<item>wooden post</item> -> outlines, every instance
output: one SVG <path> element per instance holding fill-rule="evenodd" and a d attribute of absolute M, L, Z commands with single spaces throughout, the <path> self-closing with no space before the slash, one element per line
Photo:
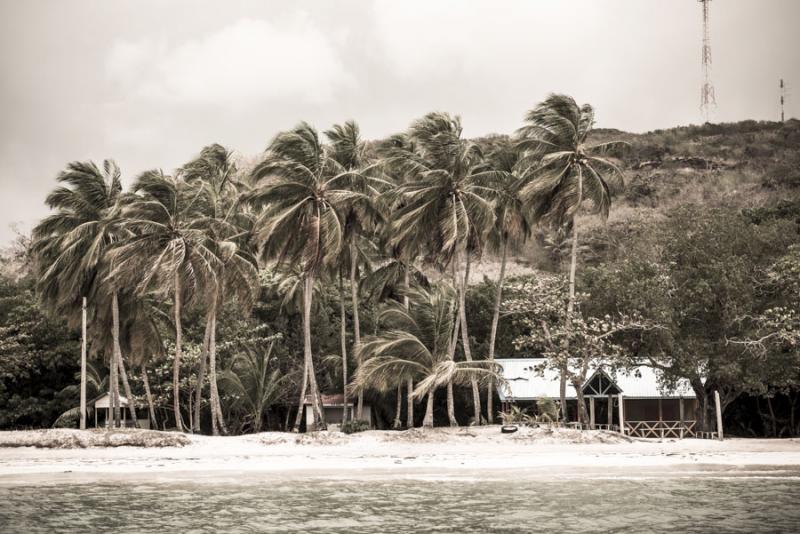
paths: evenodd
<path fill-rule="evenodd" d="M 684 420 L 685 420 L 684 411 L 684 406 L 683 399 L 681 396 L 679 399 L 679 407 L 680 429 L 680 438 L 683 439 L 684 437 L 684 429 L 685 425 Z"/>
<path fill-rule="evenodd" d="M 87 351 L 87 302 L 85 296 L 82 299 L 82 337 L 81 341 L 80 386 L 80 430 L 86 430 L 86 395 Z"/>
<path fill-rule="evenodd" d="M 715 398 L 716 415 L 717 423 L 717 429 L 719 440 L 723 441 L 724 437 L 722 421 L 721 403 L 720 399 L 719 392 L 715 390 L 714 394 Z"/>
<path fill-rule="evenodd" d="M 659 396 L 658 401 L 658 416 L 660 437 L 663 439 L 664 435 L 663 424 L 663 413 L 662 400 Z"/>
<path fill-rule="evenodd" d="M 620 393 L 618 396 L 618 404 L 619 418 L 620 434 L 625 435 L 624 411 L 624 402 L 623 395 Z"/>
<path fill-rule="evenodd" d="M 607 423 L 610 431 L 613 424 L 613 396 L 608 394 L 607 401 Z"/>
<path fill-rule="evenodd" d="M 595 399 L 594 397 L 590 397 L 590 429 L 594 430 L 595 426 Z"/>

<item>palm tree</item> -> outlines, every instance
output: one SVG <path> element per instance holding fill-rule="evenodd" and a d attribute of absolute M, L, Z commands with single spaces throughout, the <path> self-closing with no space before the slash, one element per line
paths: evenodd
<path fill-rule="evenodd" d="M 345 232 L 345 218 L 339 207 L 346 202 L 355 202 L 367 198 L 366 194 L 356 190 L 349 184 L 366 181 L 359 173 L 344 168 L 334 159 L 332 150 L 323 146 L 315 129 L 308 124 L 302 123 L 293 130 L 278 134 L 268 148 L 266 158 L 253 169 L 254 189 L 243 197 L 250 204 L 261 209 L 256 234 L 262 258 L 280 264 L 287 261 L 300 265 L 303 275 L 304 375 L 311 389 L 314 424 L 317 429 L 326 429 L 312 355 L 311 340 L 311 314 L 314 281 L 335 264 L 344 244 Z"/>
<path fill-rule="evenodd" d="M 349 276 L 352 306 L 353 328 L 353 354 L 357 353 L 361 338 L 359 312 L 360 265 L 369 265 L 368 256 L 360 245 L 362 241 L 361 237 L 383 219 L 378 205 L 379 195 L 376 186 L 384 182 L 376 178 L 367 178 L 365 175 L 376 169 L 376 165 L 368 165 L 365 156 L 365 144 L 361 138 L 358 125 L 352 121 L 348 121 L 341 125 L 335 125 L 324 133 L 330 142 L 330 157 L 336 173 L 352 173 L 356 179 L 340 181 L 339 187 L 357 193 L 358 197 L 344 197 L 337 207 L 342 214 L 344 222 L 344 240 L 348 246 L 343 250 L 342 264 L 349 267 Z M 345 411 L 347 406 L 347 374 L 346 351 L 343 346 L 344 401 Z M 363 409 L 363 392 L 359 392 L 356 411 L 356 418 L 361 421 Z"/>
<path fill-rule="evenodd" d="M 216 324 L 219 307 L 233 296 L 243 313 L 247 313 L 259 290 L 258 281 L 257 261 L 249 249 L 249 244 L 253 228 L 253 217 L 239 206 L 237 193 L 244 188 L 236 178 L 237 170 L 232 153 L 220 145 L 214 144 L 204 148 L 198 157 L 183 167 L 182 171 L 185 181 L 198 187 L 206 199 L 198 204 L 204 207 L 204 213 L 196 226 L 204 230 L 208 246 L 220 260 L 212 288 L 208 293 L 206 328 L 202 353 L 198 373 L 198 384 L 196 392 L 194 420 L 199 427 L 202 392 L 207 360 L 209 368 L 210 398 L 212 434 L 218 436 L 219 430 L 226 431 L 218 390 L 216 370 Z"/>
<path fill-rule="evenodd" d="M 595 210 L 603 219 L 607 219 L 611 201 L 610 181 L 622 181 L 623 173 L 614 162 L 603 155 L 606 150 L 621 143 L 609 142 L 592 145 L 587 142 L 594 123 L 594 110 L 588 103 L 580 107 L 571 96 L 553 94 L 526 115 L 526 125 L 519 130 L 519 148 L 530 150 L 541 158 L 532 175 L 532 180 L 522 188 L 521 195 L 530 209 L 534 220 L 547 222 L 558 228 L 568 223 L 572 226 L 571 259 L 569 277 L 569 296 L 565 320 L 568 333 L 571 329 L 575 303 L 575 281 L 578 247 L 578 222 L 576 217 L 583 202 L 587 200 L 592 202 Z M 561 405 L 565 407 L 566 375 L 566 361 L 561 371 Z M 564 354 L 568 354 L 569 334 L 566 338 Z"/>
<path fill-rule="evenodd" d="M 521 150 L 507 136 L 495 140 L 486 159 L 486 170 L 475 175 L 487 177 L 494 191 L 491 195 L 494 202 L 495 214 L 495 222 L 488 236 L 487 243 L 491 249 L 500 254 L 501 264 L 495 291 L 494 307 L 490 332 L 488 354 L 489 361 L 494 361 L 496 338 L 500 315 L 503 285 L 509 247 L 514 248 L 520 246 L 531 234 L 531 225 L 520 195 L 520 189 L 526 180 L 530 157 Z M 487 416 L 489 424 L 493 423 L 493 407 L 494 385 L 491 379 L 487 391 Z"/>
<path fill-rule="evenodd" d="M 37 274 L 37 290 L 45 308 L 66 319 L 73 327 L 79 324 L 83 298 L 91 297 L 91 312 L 97 317 L 107 318 L 110 314 L 117 318 L 111 321 L 113 343 L 109 360 L 111 379 L 109 383 L 115 425 L 119 425 L 120 417 L 117 371 L 121 356 L 119 341 L 118 299 L 116 288 L 102 274 L 108 263 L 107 251 L 119 240 L 122 190 L 119 167 L 111 160 L 105 160 L 101 169 L 94 162 L 72 162 L 56 178 L 62 185 L 48 195 L 46 202 L 56 212 L 42 220 L 33 231 L 33 252 Z M 85 428 L 85 393 L 82 392 L 81 419 Z M 86 375 L 82 372 L 81 391 L 85 392 Z"/>
<path fill-rule="evenodd" d="M 360 347 L 363 364 L 357 371 L 354 381 L 357 390 L 371 388 L 386 392 L 411 377 L 418 381 L 411 397 L 418 399 L 427 396 L 427 401 L 423 427 L 433 427 L 433 407 L 435 391 L 443 385 L 453 383 L 464 384 L 491 376 L 496 372 L 488 362 L 453 361 L 451 354 L 453 334 L 457 317 L 452 313 L 457 299 L 457 293 L 450 285 L 440 284 L 428 290 L 420 288 L 411 288 L 407 294 L 411 304 L 408 309 L 400 303 L 392 305 L 380 315 L 381 322 L 388 325 L 391 329 L 379 335 L 368 337 Z"/>
<path fill-rule="evenodd" d="M 126 208 L 125 226 L 132 236 L 115 250 L 116 267 L 112 275 L 120 281 L 126 281 L 135 286 L 137 294 L 141 296 L 149 292 L 164 295 L 172 293 L 175 334 L 175 356 L 173 364 L 173 405 L 176 429 L 184 431 L 180 407 L 180 367 L 182 352 L 182 320 L 183 306 L 189 304 L 202 293 L 213 291 L 216 286 L 216 276 L 221 267 L 221 262 L 208 238 L 202 223 L 205 197 L 199 189 L 159 170 L 150 170 L 139 176 L 133 186 L 135 197 Z"/>
<path fill-rule="evenodd" d="M 261 431 L 264 416 L 272 405 L 282 396 L 289 375 L 281 375 L 280 369 L 271 365 L 273 360 L 271 356 L 274 342 L 271 342 L 266 350 L 260 351 L 250 348 L 234 356 L 228 368 L 221 372 L 221 383 L 224 389 L 234 397 L 232 408 L 244 412 L 253 432 L 257 433 Z"/>
<path fill-rule="evenodd" d="M 365 291 L 369 299 L 381 302 L 391 299 L 402 303 L 408 311 L 410 303 L 408 296 L 412 279 L 416 285 L 428 286 L 429 282 L 423 273 L 410 261 L 402 257 L 399 250 L 393 249 L 386 244 L 389 239 L 387 232 L 388 226 L 384 225 L 379 248 L 384 251 L 381 257 L 375 261 L 375 268 L 365 277 L 364 282 Z M 411 429 L 414 425 L 414 419 L 413 378 L 409 378 L 406 383 L 407 391 L 407 411 L 406 426 Z M 397 384 L 397 403 L 394 427 L 400 427 L 402 388 L 404 384 Z"/>
<path fill-rule="evenodd" d="M 390 226 L 390 245 L 411 256 L 423 254 L 426 260 L 443 268 L 450 266 L 459 297 L 454 306 L 459 319 L 454 326 L 454 334 L 451 346 L 454 355 L 459 325 L 466 324 L 466 316 L 460 296 L 465 290 L 465 280 L 461 275 L 461 259 L 466 253 L 469 244 L 481 242 L 480 236 L 487 232 L 495 218 L 492 205 L 484 196 L 492 190 L 473 179 L 474 172 L 482 157 L 477 145 L 462 139 L 460 118 L 444 113 L 430 113 L 412 124 L 409 130 L 407 143 L 399 143 L 388 149 L 390 164 L 403 180 L 394 193 L 395 204 L 399 207 Z M 476 423 L 481 420 L 480 395 L 476 381 L 472 381 L 473 401 Z M 448 386 L 448 414 L 452 425 L 456 425 L 452 394 L 452 386 Z M 468 339 L 462 338 L 466 359 L 472 361 Z"/>

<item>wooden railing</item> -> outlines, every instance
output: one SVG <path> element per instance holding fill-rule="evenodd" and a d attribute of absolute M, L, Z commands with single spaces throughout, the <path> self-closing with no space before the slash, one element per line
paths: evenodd
<path fill-rule="evenodd" d="M 650 438 L 673 438 L 682 439 L 686 437 L 707 437 L 698 435 L 701 434 L 695 430 L 696 421 L 625 421 L 625 433 L 631 437 Z"/>

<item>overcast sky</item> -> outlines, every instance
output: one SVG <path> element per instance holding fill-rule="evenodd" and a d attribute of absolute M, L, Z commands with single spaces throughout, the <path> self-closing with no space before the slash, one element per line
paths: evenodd
<path fill-rule="evenodd" d="M 26 230 L 47 212 L 43 200 L 65 163 L 75 160 L 114 158 L 128 181 L 147 168 L 175 169 L 208 144 L 217 141 L 249 157 L 261 152 L 275 133 L 305 119 L 321 128 L 352 118 L 359 122 L 366 137 L 377 138 L 402 130 L 415 118 L 435 109 L 461 114 L 467 136 L 511 132 L 519 126 L 522 115 L 550 92 L 565 92 L 596 107 L 598 126 L 640 131 L 699 122 L 701 11 L 697 0 L 516 1 L 279 1 L 34 1 L 0 0 L 0 245 L 13 238 L 12 223 Z M 785 77 L 791 93 L 786 111 L 796 117 L 800 98 L 800 0 L 714 0 L 711 4 L 713 75 L 718 104 L 712 121 L 778 118 L 778 78 Z"/>

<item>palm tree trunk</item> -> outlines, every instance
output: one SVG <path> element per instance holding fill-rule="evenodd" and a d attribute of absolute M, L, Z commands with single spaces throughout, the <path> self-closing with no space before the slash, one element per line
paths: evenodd
<path fill-rule="evenodd" d="M 313 294 L 313 289 L 314 279 L 312 274 L 307 273 L 305 277 L 304 286 L 304 308 L 303 319 L 304 341 L 304 357 L 308 374 L 308 386 L 310 386 L 313 399 L 313 404 L 314 424 L 315 430 L 326 430 L 327 426 L 325 421 L 320 392 L 317 383 L 314 368 L 311 346 L 311 313 Z"/>
<path fill-rule="evenodd" d="M 459 316 L 461 324 L 461 330 L 462 344 L 466 360 L 470 362 L 473 361 L 471 351 L 465 307 L 465 300 L 470 270 L 470 257 L 467 253 L 465 270 L 463 279 L 459 293 Z M 477 381 L 474 377 L 470 379 L 473 397 L 474 419 L 474 425 L 481 425 L 481 405 L 480 392 Z"/>
<path fill-rule="evenodd" d="M 412 396 L 413 388 L 413 378 L 407 378 L 407 417 L 406 424 L 407 428 L 414 428 L 414 401 Z M 403 299 L 404 306 L 407 312 L 410 307 L 408 292 L 410 288 L 410 280 L 408 266 L 404 266 L 404 285 L 405 293 Z"/>
<path fill-rule="evenodd" d="M 427 396 L 426 410 L 425 415 L 423 421 L 423 428 L 433 428 L 434 424 L 433 416 L 434 396 L 434 390 L 432 389 Z"/>
<path fill-rule="evenodd" d="M 210 314 L 207 315 L 203 344 L 201 352 L 201 358 L 199 364 L 195 399 L 194 403 L 193 432 L 196 426 L 197 432 L 202 432 L 200 421 L 201 421 L 201 414 L 202 394 L 203 386 L 205 381 L 206 365 L 208 359 L 209 347 L 210 323 Z"/>
<path fill-rule="evenodd" d="M 149 382 L 146 369 L 144 361 L 141 365 L 141 374 L 143 382 L 149 410 L 149 414 L 153 429 L 158 429 L 158 425 L 155 413 L 155 410 L 152 396 L 149 385 Z"/>
<path fill-rule="evenodd" d="M 575 303 L 575 283 L 577 263 L 578 237 L 578 232 L 577 219 L 574 213 L 571 220 L 573 233 L 572 238 L 571 257 L 569 279 L 569 296 L 566 316 L 564 349 L 563 353 L 568 360 L 563 362 L 560 372 L 560 399 L 562 407 L 562 420 L 566 421 L 566 391 L 567 371 L 569 363 L 568 357 L 573 325 L 572 326 Z M 579 208 L 582 202 L 582 172 L 580 166 L 578 166 L 578 196 L 576 206 Z"/>
<path fill-rule="evenodd" d="M 80 430 L 86 430 L 86 415 L 87 411 L 86 406 L 87 362 L 87 302 L 86 297 L 82 297 L 82 326 L 81 349 L 81 358 L 80 397 Z"/>
<path fill-rule="evenodd" d="M 118 363 L 121 359 L 121 351 L 119 338 L 120 332 L 119 307 L 117 291 L 114 291 L 112 298 L 112 339 L 113 343 L 111 369 L 110 384 L 112 394 L 111 403 L 112 401 L 113 423 L 113 427 L 119 427 L 121 419 L 119 393 Z"/>
<path fill-rule="evenodd" d="M 396 402 L 395 417 L 393 423 L 393 428 L 396 429 L 400 428 L 401 424 L 402 397 L 402 383 L 399 383 L 397 387 L 396 393 L 397 395 Z"/>
<path fill-rule="evenodd" d="M 173 405 L 176 429 L 182 432 L 183 430 L 182 418 L 180 410 L 180 386 L 179 382 L 180 376 L 180 367 L 182 351 L 182 335 L 181 312 L 181 283 L 179 273 L 176 272 L 174 278 L 174 315 L 176 335 L 175 357 L 173 364 L 173 392 L 174 400 Z"/>
<path fill-rule="evenodd" d="M 453 385 L 452 380 L 449 380 L 446 387 L 447 395 L 447 413 L 450 426 L 459 426 L 455 415 L 454 406 Z M 449 357 L 452 362 L 455 358 L 455 351 L 457 344 L 460 328 L 460 322 L 458 319 L 458 314 L 454 318 L 454 323 L 453 332 L 448 349 L 449 351 Z M 458 311 L 451 308 L 450 313 L 456 312 Z"/>
<path fill-rule="evenodd" d="M 490 362 L 494 362 L 495 356 L 495 348 L 497 331 L 499 322 L 500 310 L 502 299 L 502 290 L 505 273 L 507 258 L 507 238 L 504 234 L 502 244 L 501 265 L 495 293 L 495 298 L 492 322 L 491 326 L 489 343 L 488 358 Z M 490 377 L 487 389 L 487 418 L 489 424 L 493 424 L 493 407 L 494 385 L 493 377 Z"/>
<path fill-rule="evenodd" d="M 126 371 L 124 361 L 120 352 L 118 364 L 121 377 L 125 393 L 128 400 L 128 409 L 131 416 L 132 424 L 134 428 L 138 428 L 138 424 L 135 406 L 134 398 L 131 390 Z"/>
<path fill-rule="evenodd" d="M 347 389 L 348 383 L 348 372 L 346 340 L 346 321 L 345 298 L 343 279 L 344 278 L 340 270 L 339 275 L 340 319 L 340 339 L 342 359 L 343 391 L 343 423 L 348 421 L 348 393 Z"/>
<path fill-rule="evenodd" d="M 291 430 L 293 432 L 298 432 L 302 421 L 308 380 L 308 370 L 306 362 L 304 358 L 303 375 L 301 383 L 300 398 L 294 424 Z"/>
<path fill-rule="evenodd" d="M 361 361 L 358 355 L 358 348 L 360 345 L 360 332 L 359 307 L 359 287 L 357 277 L 358 258 L 357 257 L 358 250 L 354 239 L 351 239 L 350 250 L 350 283 L 353 314 L 353 332 L 354 336 L 353 349 L 353 353 L 358 359 L 357 364 L 360 368 Z M 359 390 L 357 404 L 356 419 L 361 421 L 363 414 L 363 390 Z"/>
<path fill-rule="evenodd" d="M 217 305 L 217 296 L 215 293 L 212 307 L 212 311 L 210 323 L 209 346 L 209 371 L 210 393 L 210 401 L 212 413 L 212 431 L 213 435 L 219 435 L 220 429 L 223 434 L 228 434 L 227 430 L 222 412 L 218 388 L 216 370 L 216 327 Z"/>
<path fill-rule="evenodd" d="M 407 409 L 406 428 L 414 428 L 414 401 L 412 396 L 413 388 L 413 379 L 409 378 L 407 381 Z"/>

